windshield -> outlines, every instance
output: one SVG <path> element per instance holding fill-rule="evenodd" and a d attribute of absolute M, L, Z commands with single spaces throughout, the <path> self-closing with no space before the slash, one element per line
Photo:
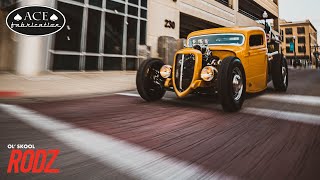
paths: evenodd
<path fill-rule="evenodd" d="M 195 45 L 200 45 L 204 43 L 210 45 L 242 45 L 244 41 L 244 36 L 241 34 L 211 34 L 209 35 L 205 35 L 192 37 L 190 38 L 188 43 L 189 47 L 193 47 Z"/>

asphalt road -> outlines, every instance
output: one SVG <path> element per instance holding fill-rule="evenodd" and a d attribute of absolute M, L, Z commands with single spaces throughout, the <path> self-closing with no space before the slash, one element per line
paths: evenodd
<path fill-rule="evenodd" d="M 282 179 L 320 179 L 320 71 L 313 70 L 291 69 L 289 73 L 289 88 L 287 92 L 279 94 L 273 90 L 272 85 L 263 93 L 249 95 L 243 106 L 243 111 L 236 113 L 225 113 L 214 97 L 206 96 L 190 96 L 184 99 L 177 99 L 173 93 L 167 93 L 162 101 L 151 103 L 144 102 L 135 91 L 122 93 L 109 96 L 73 100 L 26 103 L 19 103 L 9 108 L 0 107 L 0 117 L 1 130 L 0 143 L 1 147 L 0 162 L 1 176 L 9 179 L 20 178 L 24 179 L 29 177 L 37 179 L 69 179 L 70 175 L 78 179 Z M 39 174 L 41 175 L 29 174 L 5 175 L 10 152 L 6 147 L 9 143 L 16 143 L 35 144 L 38 149 L 60 149 L 61 153 L 54 165 L 61 169 L 61 173 L 54 175 Z M 7 109 L 21 107 L 25 110 L 17 111 L 16 115 Z M 43 119 L 32 116 L 33 112 L 45 115 Z M 132 149 L 140 149 L 139 153 L 135 153 Z M 31 115 L 24 111 L 32 111 Z M 70 130 L 74 134 L 67 134 Z"/>

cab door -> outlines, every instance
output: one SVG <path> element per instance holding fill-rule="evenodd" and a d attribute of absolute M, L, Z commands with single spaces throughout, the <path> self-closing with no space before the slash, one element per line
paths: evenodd
<path fill-rule="evenodd" d="M 251 92 L 258 92 L 264 90 L 267 86 L 267 47 L 264 33 L 257 33 L 259 34 L 254 34 L 250 35 L 249 40 L 249 45 L 248 55 L 249 63 L 248 61 L 249 66 L 248 71 L 247 77 L 248 75 L 248 91 Z"/>

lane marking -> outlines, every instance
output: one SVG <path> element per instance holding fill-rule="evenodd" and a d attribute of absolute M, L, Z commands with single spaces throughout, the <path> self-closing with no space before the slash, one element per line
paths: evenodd
<path fill-rule="evenodd" d="M 262 95 L 256 98 L 257 99 L 269 100 L 279 102 L 283 102 L 293 104 L 303 105 L 312 106 L 319 106 L 320 108 L 320 97 L 316 96 L 295 95 L 282 94 L 269 94 L 265 95 Z"/>
<path fill-rule="evenodd" d="M 285 111 L 273 110 L 269 109 L 257 108 L 249 107 L 245 107 L 239 112 L 242 113 L 267 117 L 274 118 L 282 120 L 297 122 L 306 123 L 304 124 L 320 125 L 320 115 L 302 113 Z M 166 100 L 174 102 L 178 102 L 182 104 L 193 105 L 200 107 L 207 108 L 212 108 L 218 110 L 222 110 L 221 106 L 216 104 L 197 104 L 190 102 L 174 100 L 174 99 L 167 98 L 164 100 Z M 309 105 L 316 105 L 319 103 L 312 100 L 310 97 L 315 98 L 311 96 L 308 97 L 302 96 L 305 97 L 304 105 L 308 104 Z M 119 93 L 119 95 L 129 96 L 136 97 L 141 97 L 137 94 L 127 93 Z M 293 100 L 290 101 L 295 102 L 297 103 L 302 101 L 299 96 L 293 95 Z M 285 97 L 281 100 L 285 99 L 288 99 L 288 97 Z M 269 97 L 275 98 L 275 96 L 271 96 Z"/>
<path fill-rule="evenodd" d="M 286 103 L 302 105 L 313 106 L 319 106 L 320 108 L 320 97 L 318 96 L 312 96 L 300 95 L 282 94 L 265 94 L 267 95 L 262 95 L 255 98 L 253 99 L 271 100 L 271 101 L 282 102 Z M 118 95 L 134 97 L 140 97 L 140 95 L 139 94 L 129 93 L 115 93 Z M 174 99 L 164 98 L 166 100 L 172 100 Z"/>
<path fill-rule="evenodd" d="M 117 95 L 127 96 L 132 97 L 140 97 L 140 95 L 139 94 L 127 93 L 114 93 Z"/>
<path fill-rule="evenodd" d="M 121 172 L 128 174 L 139 179 L 151 180 L 150 179 L 160 180 L 167 179 L 165 180 L 210 179 L 237 179 L 237 178 L 213 172 L 208 171 L 197 165 L 175 159 L 164 154 L 146 149 L 115 138 L 110 136 L 75 126 L 71 124 L 64 122 L 39 114 L 36 112 L 14 105 L 8 105 L 0 104 L 0 108 L 17 118 L 23 122 L 32 126 L 44 132 L 62 142 L 94 158 L 100 162 L 117 169 Z"/>
<path fill-rule="evenodd" d="M 320 116 L 318 115 L 309 114 L 294 112 L 282 111 L 266 109 L 258 108 L 244 108 L 239 112 L 244 113 L 254 115 L 262 116 L 272 118 L 281 119 L 289 121 L 298 122 L 315 125 L 320 125 Z"/>

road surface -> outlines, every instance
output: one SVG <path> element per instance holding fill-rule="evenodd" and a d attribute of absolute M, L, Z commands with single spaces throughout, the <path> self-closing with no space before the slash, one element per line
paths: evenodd
<path fill-rule="evenodd" d="M 237 113 L 224 113 L 215 98 L 210 96 L 190 96 L 184 99 L 177 99 L 173 93 L 167 93 L 162 101 L 150 103 L 144 102 L 135 91 L 123 92 L 108 96 L 73 100 L 33 102 L 23 103 L 16 102 L 11 105 L 4 104 L 0 105 L 0 118 L 1 130 L 0 143 L 1 147 L 0 170 L 0 176 L 10 179 L 23 179 L 30 177 L 37 179 L 70 179 L 70 175 L 76 179 L 280 179 L 320 179 L 320 71 L 313 70 L 291 69 L 289 73 L 289 88 L 287 93 L 278 93 L 273 90 L 272 85 L 263 93 L 248 96 L 241 111 Z M 34 144 L 39 149 L 59 149 L 60 153 L 54 166 L 60 169 L 60 174 L 6 174 L 10 151 L 6 145 L 15 143 Z"/>

